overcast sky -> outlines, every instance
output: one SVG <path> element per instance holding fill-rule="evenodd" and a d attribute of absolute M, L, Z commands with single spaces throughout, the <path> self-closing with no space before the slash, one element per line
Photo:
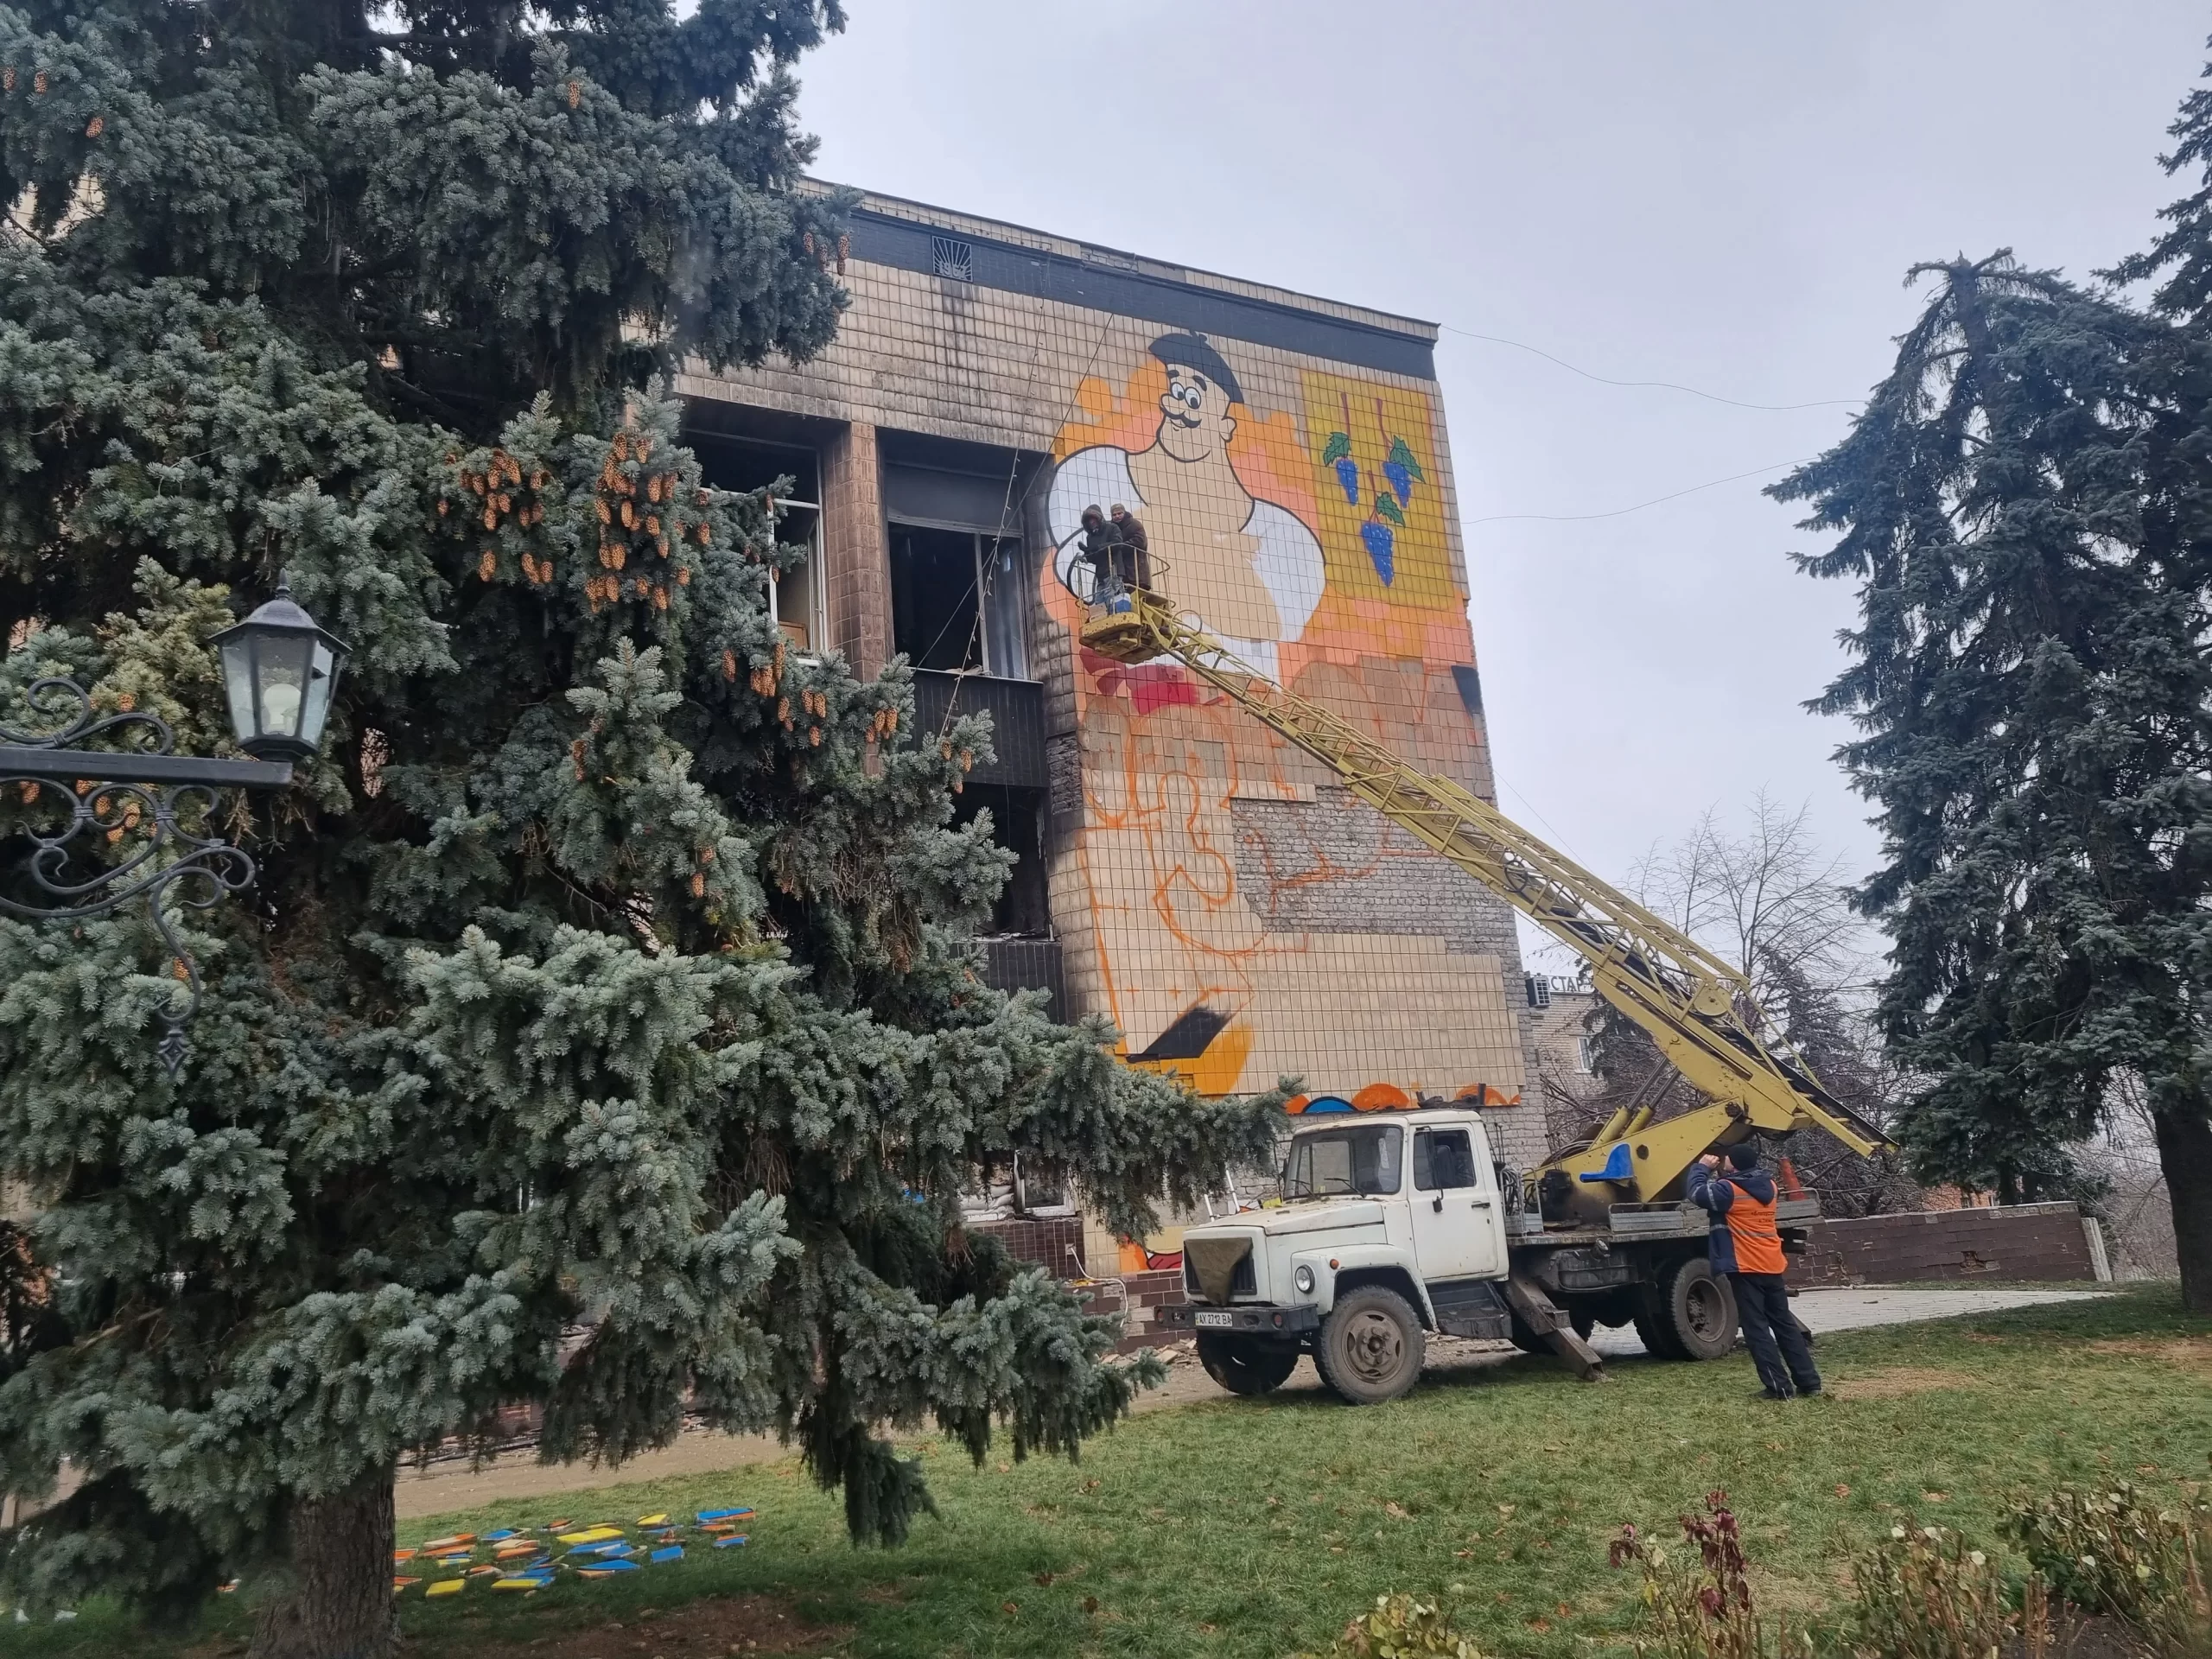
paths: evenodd
<path fill-rule="evenodd" d="M 2024 260 L 2083 276 L 2147 241 L 2157 209 L 2182 191 L 2156 164 L 2174 108 L 2202 68 L 2212 7 L 2175 0 L 1900 0 L 1895 3 L 1327 3 L 1170 0 L 849 0 L 849 31 L 803 64 L 804 120 L 822 137 L 821 176 L 1521 342 L 1613 379 L 1675 381 L 1745 403 L 1852 399 L 1880 378 L 1919 301 L 1900 283 L 1911 262 L 2012 246 Z M 1849 407 L 1749 410 L 1667 390 L 1602 386 L 1526 352 L 1447 332 L 1438 353 L 1471 570 L 1474 629 L 1504 809 L 1617 880 L 1656 839 L 1679 836 L 1709 806 L 1735 812 L 1758 790 L 1811 807 L 1823 840 L 1863 870 L 1878 842 L 1830 757 L 1845 729 L 1802 712 L 1844 660 L 1834 634 L 1853 614 L 1850 589 L 1797 575 L 1785 555 L 1817 543 L 1758 491 L 1779 469 L 1618 517 L 1561 523 L 1518 516 L 1596 514 L 1818 453 L 1845 430 Z"/>

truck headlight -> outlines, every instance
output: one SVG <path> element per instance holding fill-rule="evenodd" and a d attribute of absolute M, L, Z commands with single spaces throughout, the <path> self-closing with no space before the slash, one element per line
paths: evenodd
<path fill-rule="evenodd" d="M 1315 1286 L 1315 1277 L 1313 1268 L 1309 1265 L 1300 1264 L 1295 1268 L 1293 1277 L 1295 1288 L 1300 1294 L 1312 1294 Z"/>

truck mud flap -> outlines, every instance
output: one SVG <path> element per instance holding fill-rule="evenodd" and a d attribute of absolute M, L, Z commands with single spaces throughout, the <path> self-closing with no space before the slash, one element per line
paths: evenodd
<path fill-rule="evenodd" d="M 1553 1303 L 1541 1287 L 1522 1274 L 1514 1274 L 1506 1281 L 1506 1294 L 1513 1308 L 1529 1328 L 1542 1336 L 1551 1347 L 1585 1381 L 1602 1381 L 1605 1376 L 1602 1357 L 1574 1331 L 1567 1314 Z"/>

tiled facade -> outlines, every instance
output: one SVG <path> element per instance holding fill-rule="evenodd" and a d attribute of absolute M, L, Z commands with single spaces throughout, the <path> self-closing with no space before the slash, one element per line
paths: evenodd
<path fill-rule="evenodd" d="M 1534 1054 L 1532 1098 L 1540 1098 L 1548 1112 L 1553 1141 L 1558 1144 L 1587 1136 L 1594 1120 L 1605 1115 L 1594 1104 L 1604 1086 L 1591 1067 L 1589 1019 L 1596 1006 L 1595 995 L 1568 977 L 1531 974 L 1525 982 L 1525 1025 Z"/>
<path fill-rule="evenodd" d="M 1501 1155 L 1526 1166 L 1545 1140 L 1515 928 L 1503 904 L 1352 799 L 1325 770 L 1172 663 L 1123 666 L 1084 653 L 1077 639 L 1092 569 L 1079 553 L 1081 510 L 1124 501 L 1147 529 L 1154 580 L 1256 668 L 1365 726 L 1402 754 L 1491 798 L 1494 786 L 1466 608 L 1468 593 L 1430 325 L 1202 273 L 912 203 L 867 198 L 842 261 L 851 302 L 836 343 L 814 363 L 684 378 L 679 389 L 714 428 L 811 448 L 820 457 L 819 571 L 830 642 L 865 676 L 901 651 L 925 666 L 1031 675 L 1043 683 L 1044 735 L 1033 804 L 1068 1013 L 1109 1014 L 1133 1061 L 1179 1072 L 1207 1094 L 1259 1090 L 1286 1075 L 1347 1094 L 1376 1081 L 1433 1094 L 1524 1101 L 1492 1113 Z"/>

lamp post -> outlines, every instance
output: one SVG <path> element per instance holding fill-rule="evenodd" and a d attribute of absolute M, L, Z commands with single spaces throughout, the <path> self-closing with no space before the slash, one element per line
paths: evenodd
<path fill-rule="evenodd" d="M 51 829 L 29 828 L 31 880 L 56 903 L 31 906 L 0 894 L 0 911 L 38 920 L 77 919 L 104 914 L 143 897 L 188 992 L 181 1006 L 174 1000 L 158 1013 L 165 1028 L 156 1052 L 173 1077 L 188 1052 L 184 1029 L 196 1012 L 201 988 L 195 964 L 177 936 L 165 907 L 169 898 L 203 911 L 255 882 L 257 867 L 243 848 L 182 829 L 178 817 L 210 812 L 223 788 L 282 788 L 292 780 L 293 763 L 316 753 L 347 651 L 291 599 L 282 577 L 276 597 L 208 642 L 219 651 L 234 738 L 254 760 L 232 760 L 175 755 L 173 732 L 156 715 L 129 709 L 103 715 L 85 688 L 63 677 L 41 679 L 29 688 L 27 700 L 36 714 L 63 723 L 60 729 L 33 734 L 0 726 L 0 789 L 14 787 L 25 804 L 36 804 L 48 785 L 60 783 L 60 823 Z M 117 862 L 71 866 L 73 855 L 123 844 L 136 838 Z M 93 750 L 82 745 L 111 733 L 126 747 Z"/>

